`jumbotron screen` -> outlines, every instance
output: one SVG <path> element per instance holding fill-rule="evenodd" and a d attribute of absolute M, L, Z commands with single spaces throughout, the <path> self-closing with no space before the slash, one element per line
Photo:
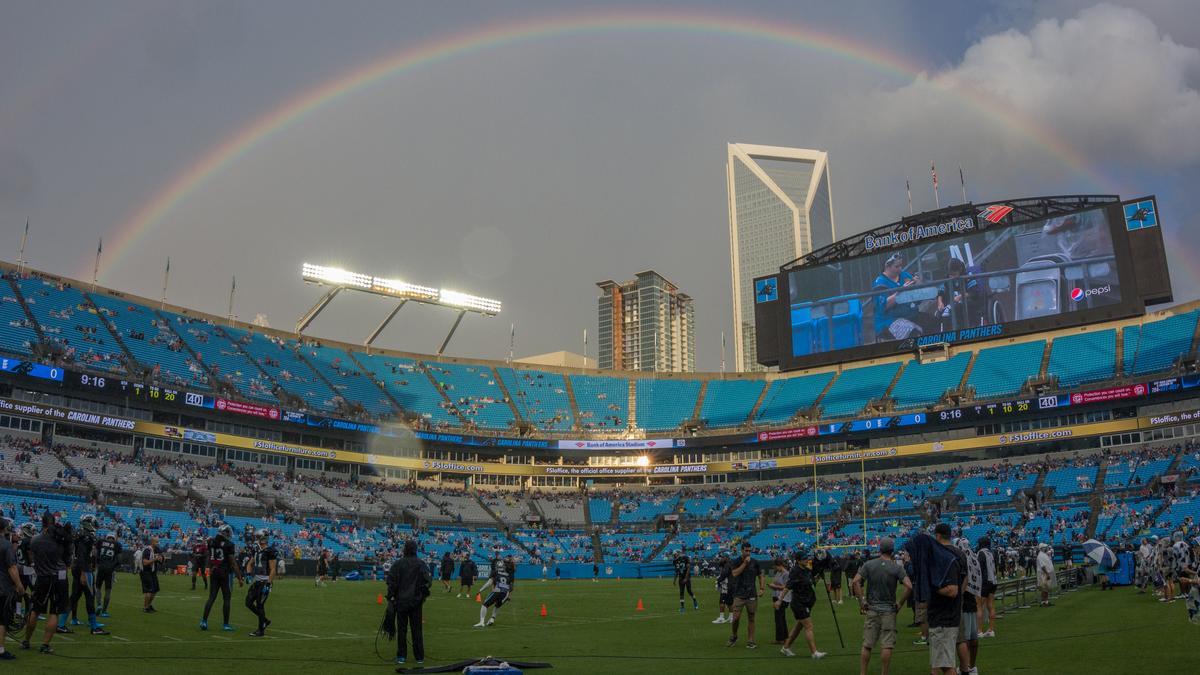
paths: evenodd
<path fill-rule="evenodd" d="M 788 303 L 787 336 L 780 351 L 791 356 L 782 365 L 786 368 L 906 351 L 930 344 L 968 342 L 1136 314 L 1142 310 L 1129 268 L 1128 247 L 1119 214 L 1108 206 L 1004 226 L 978 222 L 996 211 L 963 215 L 932 226 L 918 226 L 864 239 L 865 254 L 853 258 L 793 269 L 782 274 Z"/>

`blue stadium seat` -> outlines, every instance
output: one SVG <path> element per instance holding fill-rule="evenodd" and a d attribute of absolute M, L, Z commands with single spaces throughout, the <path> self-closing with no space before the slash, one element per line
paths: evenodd
<path fill-rule="evenodd" d="M 968 385 L 974 388 L 976 399 L 986 399 L 1017 394 L 1028 378 L 1038 376 L 1046 344 L 1045 339 L 1031 342 L 988 348 L 979 351 L 968 380 Z"/>
<path fill-rule="evenodd" d="M 570 375 L 580 416 L 579 424 L 583 429 L 595 431 L 620 430 L 627 428 L 629 416 L 628 380 L 604 376 Z"/>
<path fill-rule="evenodd" d="M 716 428 L 737 426 L 746 422 L 766 383 L 755 380 L 710 380 L 705 391 L 700 416 L 706 423 L 708 428 Z"/>
<path fill-rule="evenodd" d="M 225 337 L 219 328 L 206 321 L 164 311 L 159 314 L 170 323 L 176 334 L 196 353 L 215 376 L 236 388 L 244 397 L 270 404 L 277 404 L 278 400 L 272 393 L 273 384 L 249 357 Z"/>
<path fill-rule="evenodd" d="M 330 389 L 326 383 L 318 377 L 308 364 L 297 357 L 295 352 L 296 342 L 290 339 L 272 338 L 260 333 L 251 333 L 238 329 L 225 327 L 224 331 L 230 339 L 238 343 L 264 371 L 268 373 L 286 392 L 303 400 L 310 410 L 329 413 L 338 413 L 339 394 Z"/>
<path fill-rule="evenodd" d="M 860 413 L 871 400 L 881 398 L 901 366 L 900 362 L 875 365 L 844 370 L 821 400 L 822 418 L 835 418 L 851 416 Z"/>
<path fill-rule="evenodd" d="M 300 347 L 300 355 L 330 382 L 341 396 L 348 401 L 361 404 L 366 412 L 373 416 L 386 419 L 395 415 L 395 408 L 373 378 L 363 373 L 346 352 L 339 348 L 321 345 L 305 344 Z"/>
<path fill-rule="evenodd" d="M 92 301 L 108 318 L 137 362 L 144 368 L 157 370 L 155 377 L 161 384 L 203 391 L 211 388 L 208 376 L 201 365 L 194 360 L 184 347 L 181 339 L 166 320 L 161 318 L 150 308 L 121 298 L 100 294 L 91 294 Z"/>
<path fill-rule="evenodd" d="M 1123 356 L 1124 374 L 1131 376 L 1141 375 L 1168 370 L 1180 356 L 1187 354 L 1192 349 L 1196 328 L 1198 312 L 1193 311 L 1145 324 L 1141 327 L 1131 326 L 1124 328 L 1123 341 Z"/>
<path fill-rule="evenodd" d="M 968 351 L 941 362 L 922 364 L 914 360 L 908 362 L 891 393 L 897 409 L 901 410 L 928 406 L 937 403 L 946 391 L 958 387 L 971 357 Z"/>
<path fill-rule="evenodd" d="M 483 365 L 426 362 L 426 366 L 447 397 L 463 417 L 481 428 L 499 430 L 511 429 L 515 421 L 512 409 L 508 404 L 491 368 Z"/>
<path fill-rule="evenodd" d="M 837 373 L 826 372 L 816 374 L 776 379 L 769 384 L 769 389 L 756 415 L 756 421 L 763 424 L 777 424 L 787 422 L 800 410 L 809 410 Z"/>
<path fill-rule="evenodd" d="M 1047 374 L 1057 376 L 1060 389 L 1067 389 L 1090 383 L 1110 380 L 1115 376 L 1116 362 L 1116 330 L 1110 329 L 1101 331 L 1092 331 L 1058 337 L 1053 340 Z"/>
<path fill-rule="evenodd" d="M 126 373 L 123 363 L 124 352 L 94 310 L 87 306 L 83 293 L 68 285 L 61 285 L 37 278 L 27 278 L 16 281 L 16 285 L 20 290 L 33 317 L 41 327 L 47 340 L 59 344 L 67 353 L 70 361 L 89 368 L 115 373 Z"/>
<path fill-rule="evenodd" d="M 692 418 L 701 387 L 701 380 L 637 379 L 636 384 L 637 416 L 637 426 L 648 431 L 669 431 L 677 429 L 686 421 Z"/>
<path fill-rule="evenodd" d="M 461 423 L 435 385 L 431 382 L 424 369 L 424 365 L 410 359 L 379 354 L 369 354 L 355 351 L 355 358 L 379 381 L 383 383 L 388 392 L 400 405 L 402 409 L 415 416 L 422 416 L 432 427 L 460 427 Z"/>
<path fill-rule="evenodd" d="M 570 431 L 574 425 L 574 417 L 566 387 L 565 377 L 561 374 L 536 370 L 517 370 L 506 366 L 496 369 L 523 419 L 543 431 Z"/>
<path fill-rule="evenodd" d="M 15 291 L 5 282 L 0 282 L 0 290 L 4 291 L 0 296 L 0 349 L 6 353 L 22 356 L 31 355 L 33 346 L 38 343 L 38 337 L 18 299 Z"/>

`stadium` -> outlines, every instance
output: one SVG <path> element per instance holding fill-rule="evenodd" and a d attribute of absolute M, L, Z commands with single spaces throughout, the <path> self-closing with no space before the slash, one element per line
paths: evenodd
<path fill-rule="evenodd" d="M 183 665 L 196 673 L 255 667 L 268 672 L 378 670 L 393 660 L 377 630 L 384 611 L 384 572 L 410 539 L 436 574 L 424 617 L 429 666 L 493 655 L 519 661 L 545 661 L 566 672 L 715 672 L 749 659 L 757 672 L 783 672 L 796 666 L 766 644 L 751 658 L 727 649 L 715 581 L 721 558 L 745 546 L 765 570 L 799 549 L 836 562 L 820 575 L 812 618 L 823 658 L 813 672 L 854 672 L 862 620 L 849 589 L 853 572 L 889 538 L 899 549 L 937 523 L 997 556 L 996 637 L 982 640 L 981 668 L 988 672 L 1117 672 L 1168 667 L 1193 657 L 1185 605 L 1134 580 L 1150 562 L 1134 554 L 1145 540 L 1194 542 L 1199 534 L 1200 410 L 1199 303 L 1174 304 L 1155 199 L 1087 195 L 1013 199 L 919 214 L 820 249 L 757 284 L 758 359 L 781 372 L 677 374 L 588 370 L 400 352 L 256 326 L 5 262 L 0 290 L 1 509 L 17 525 L 41 522 L 43 512 L 121 544 L 117 583 L 97 605 L 111 635 L 61 634 L 54 644 L 72 670 Z M 197 629 L 205 592 L 196 589 L 194 546 L 218 535 L 224 525 L 240 550 L 265 531 L 282 562 L 266 640 Z M 516 587 L 496 625 L 475 629 L 478 585 L 458 588 L 465 560 L 485 572 L 511 557 Z M 151 536 L 164 557 L 157 615 L 145 614 L 132 571 Z M 376 285 L 380 280 L 338 269 L 306 266 L 302 279 L 335 290 Z M 917 626 L 901 630 L 893 664 L 907 672 L 927 665 Z M 1040 607 L 1032 567 L 1042 544 L 1054 557 L 1053 607 Z M 903 267 L 910 283 L 881 291 L 869 283 L 880 267 Z M 697 576 L 694 601 L 672 584 L 680 554 Z M 1130 646 L 1152 640 L 1163 647 L 1133 664 Z M 1115 558 L 1101 570 L 1089 559 L 1096 540 Z M 770 618 L 759 612 L 759 642 L 769 643 Z M 254 625 L 238 600 L 232 623 Z M 97 620 L 79 607 L 73 627 Z M 446 555 L 454 562 L 448 578 L 436 573 Z"/>

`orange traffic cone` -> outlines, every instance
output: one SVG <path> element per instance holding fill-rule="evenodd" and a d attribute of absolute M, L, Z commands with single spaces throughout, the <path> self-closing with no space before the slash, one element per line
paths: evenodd
<path fill-rule="evenodd" d="M 639 597 L 636 607 L 636 611 L 644 611 L 644 607 L 643 600 Z"/>
<path fill-rule="evenodd" d="M 377 604 L 382 606 L 383 602 L 383 596 L 381 593 L 377 595 Z"/>
<path fill-rule="evenodd" d="M 540 616 L 544 618 L 548 615 L 547 609 L 545 604 L 542 604 L 541 607 L 540 612 Z"/>
<path fill-rule="evenodd" d="M 476 593 L 478 594 L 475 597 L 475 601 L 478 603 L 482 603 L 482 599 L 480 594 Z"/>

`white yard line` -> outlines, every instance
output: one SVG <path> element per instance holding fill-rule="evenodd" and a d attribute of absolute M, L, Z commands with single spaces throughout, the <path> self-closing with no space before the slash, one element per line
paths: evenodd
<path fill-rule="evenodd" d="M 319 638 L 320 636 L 305 633 L 295 632 L 278 629 L 274 629 L 274 632 L 286 634 L 290 635 L 294 635 L 309 638 Z"/>
<path fill-rule="evenodd" d="M 112 636 L 111 635 L 112 639 L 124 642 L 129 642 L 131 641 L 127 638 L 122 637 L 118 636 Z"/>
<path fill-rule="evenodd" d="M 162 635 L 163 638 L 177 642 L 183 642 L 184 640 L 174 637 L 166 635 Z"/>

